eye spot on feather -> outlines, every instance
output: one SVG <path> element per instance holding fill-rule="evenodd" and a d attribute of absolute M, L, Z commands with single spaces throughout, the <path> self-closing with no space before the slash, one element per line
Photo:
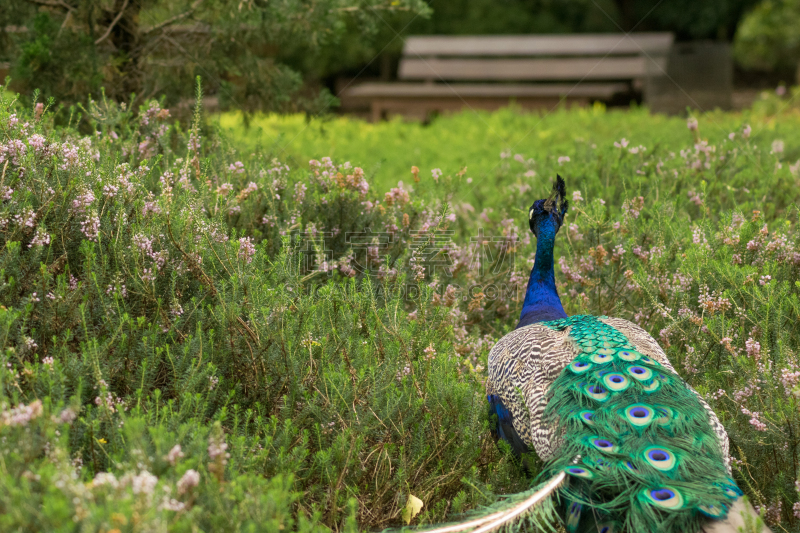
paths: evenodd
<path fill-rule="evenodd" d="M 677 459 L 673 453 L 666 449 L 658 447 L 649 447 L 644 452 L 644 458 L 652 467 L 660 471 L 666 472 L 672 470 L 677 464 Z"/>
<path fill-rule="evenodd" d="M 660 487 L 655 489 L 645 489 L 644 494 L 645 499 L 658 507 L 665 509 L 672 509 L 674 510 L 682 508 L 684 503 L 683 497 L 677 489 L 670 487 Z"/>
<path fill-rule="evenodd" d="M 650 424 L 654 419 L 656 414 L 654 409 L 647 405 L 643 404 L 633 404 L 625 409 L 622 415 L 630 424 L 637 428 L 641 429 Z"/>
<path fill-rule="evenodd" d="M 594 478 L 594 472 L 587 468 L 575 466 L 565 468 L 565 472 L 570 475 L 573 476 L 588 479 Z"/>
<path fill-rule="evenodd" d="M 634 361 L 638 360 L 642 356 L 638 352 L 631 350 L 622 350 L 617 353 L 617 357 L 623 360 L 628 361 Z"/>
<path fill-rule="evenodd" d="M 581 411 L 578 415 L 581 420 L 588 425 L 594 425 L 593 416 L 594 418 L 594 412 L 589 410 L 583 410 L 585 411 Z"/>
<path fill-rule="evenodd" d="M 626 390 L 630 386 L 630 382 L 628 378 L 623 375 L 619 373 L 609 373 L 603 377 L 603 383 L 612 391 L 616 392 L 620 392 Z"/>
<path fill-rule="evenodd" d="M 652 370 L 645 367 L 639 366 L 631 366 L 626 369 L 626 371 L 630 376 L 639 381 L 645 381 L 650 379 L 653 374 Z"/>
<path fill-rule="evenodd" d="M 600 437 L 589 437 L 589 442 L 593 447 L 600 451 L 610 453 L 615 453 L 618 449 L 612 441 L 608 439 Z"/>

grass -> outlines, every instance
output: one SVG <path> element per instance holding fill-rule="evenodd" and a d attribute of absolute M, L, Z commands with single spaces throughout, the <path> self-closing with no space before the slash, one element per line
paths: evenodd
<path fill-rule="evenodd" d="M 443 117 L 426 126 L 395 121 L 374 125 L 343 119 L 305 123 L 301 117 L 260 117 L 246 131 L 234 114 L 178 125 L 155 102 L 134 113 L 107 102 L 91 103 L 67 128 L 55 126 L 46 109 L 23 109 L 6 93 L 0 104 L 0 246 L 0 529 L 7 531 L 169 531 L 354 530 L 398 526 L 410 494 L 425 502 L 413 524 L 436 522 L 527 486 L 521 471 L 489 439 L 483 384 L 488 350 L 515 322 L 535 245 L 526 227 L 526 207 L 545 194 L 556 171 L 564 175 L 574 202 L 557 244 L 559 290 L 568 313 L 612 314 L 638 322 L 658 339 L 683 377 L 709 400 L 730 433 L 736 479 L 777 530 L 796 531 L 800 361 L 800 234 L 796 196 L 800 147 L 795 110 L 769 98 L 745 114 L 698 114 L 699 129 L 689 130 L 685 119 L 591 108 L 528 116 L 513 110 Z"/>

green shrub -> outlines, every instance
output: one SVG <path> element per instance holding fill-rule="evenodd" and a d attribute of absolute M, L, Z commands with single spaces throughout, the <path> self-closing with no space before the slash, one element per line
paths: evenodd
<path fill-rule="evenodd" d="M 483 382 L 488 351 L 515 324 L 533 252 L 525 208 L 546 191 L 555 171 L 565 175 L 574 203 L 558 241 L 559 287 L 568 313 L 614 314 L 641 323 L 662 343 L 679 372 L 715 407 L 731 436 L 735 478 L 774 524 L 796 531 L 797 405 L 800 241 L 795 195 L 800 150 L 789 115 L 777 127 L 769 116 L 712 114 L 699 117 L 700 130 L 687 130 L 685 120 L 596 109 L 558 112 L 545 117 L 506 111 L 480 116 L 514 135 L 521 147 L 534 124 L 544 125 L 523 155 L 477 143 L 473 152 L 457 150 L 472 143 L 483 126 L 465 114 L 436 121 L 428 128 L 395 122 L 375 126 L 341 120 L 300 132 L 308 153 L 287 136 L 292 168 L 280 160 L 281 144 L 265 149 L 216 134 L 199 120 L 182 128 L 155 102 L 133 114 L 108 102 L 92 103 L 70 122 L 99 133 L 81 138 L 73 128 L 54 128 L 46 108 L 22 109 L 6 95 L 0 105 L 0 246 L 0 365 L 0 530 L 267 530 L 368 529 L 396 526 L 410 493 L 426 503 L 415 524 L 437 521 L 527 485 L 522 473 L 489 439 Z M 378 138 L 386 144 L 365 155 L 365 171 L 343 161 Z M 438 154 L 447 162 L 435 177 L 420 159 Z M 312 151 L 335 139 L 337 163 Z"/>

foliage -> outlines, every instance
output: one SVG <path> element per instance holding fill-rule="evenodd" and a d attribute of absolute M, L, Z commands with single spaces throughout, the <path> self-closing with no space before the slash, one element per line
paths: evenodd
<path fill-rule="evenodd" d="M 798 434 L 800 221 L 794 201 L 800 168 L 796 112 L 789 110 L 779 121 L 756 110 L 746 116 L 719 113 L 697 116 L 699 122 L 597 108 L 526 116 L 514 110 L 440 118 L 429 127 L 404 123 L 312 122 L 301 132 L 294 118 L 263 120 L 284 136 L 266 148 L 217 134 L 199 120 L 183 130 L 157 102 L 146 103 L 136 115 L 109 102 L 92 103 L 72 123 L 99 133 L 83 138 L 72 128 L 56 128 L 45 106 L 24 108 L 4 96 L 0 110 L 0 246 L 0 405 L 0 529 L 56 530 L 77 523 L 82 530 L 348 530 L 398 526 L 412 494 L 425 504 L 413 523 L 430 523 L 526 487 L 523 474 L 489 439 L 482 379 L 490 345 L 514 326 L 533 252 L 525 208 L 547 190 L 556 171 L 565 176 L 573 202 L 557 246 L 559 287 L 568 313 L 612 314 L 638 322 L 660 340 L 679 372 L 712 404 L 731 435 L 735 478 L 772 523 L 796 532 Z M 444 170 L 411 172 L 410 164 L 433 163 L 437 154 Z M 326 145 L 338 163 L 316 154 Z"/>
<path fill-rule="evenodd" d="M 704 2 L 681 0 L 662 2 L 655 0 L 631 2 L 626 0 L 604 0 L 595 2 L 588 0 L 505 0 L 499 5 L 489 0 L 462 0 L 443 3 L 429 2 L 434 12 L 429 19 L 415 20 L 409 28 L 412 33 L 468 34 L 505 33 L 570 33 L 650 31 L 672 31 L 681 39 L 729 39 L 746 9 L 754 4 L 755 0 L 708 0 Z"/>
<path fill-rule="evenodd" d="M 738 61 L 745 66 L 763 68 L 787 67 L 797 69 L 800 58 L 800 40 L 796 30 L 800 22 L 800 2 L 793 0 L 764 0 L 744 17 L 736 33 L 734 52 Z"/>
<path fill-rule="evenodd" d="M 156 95 L 165 95 L 169 103 L 176 103 L 197 74 L 208 79 L 208 89 L 219 96 L 221 104 L 247 110 L 294 110 L 323 111 L 336 101 L 329 92 L 305 81 L 302 73 L 320 71 L 315 67 L 347 33 L 355 33 L 366 47 L 388 19 L 428 14 L 428 6 L 421 0 L 327 0 L 279 2 L 256 0 L 108 1 L 72 0 L 55 2 L 5 3 L 0 8 L 0 27 L 12 26 L 16 33 L 3 35 L 5 59 L 11 61 L 15 87 L 29 95 L 35 88 L 68 104 L 83 100 L 87 92 L 99 99 L 101 88 L 109 98 L 121 102 L 136 94 L 136 105 Z"/>

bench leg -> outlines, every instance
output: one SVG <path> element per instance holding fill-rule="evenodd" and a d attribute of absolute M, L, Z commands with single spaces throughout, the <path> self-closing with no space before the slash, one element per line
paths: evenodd
<path fill-rule="evenodd" d="M 377 123 L 381 121 L 382 117 L 382 106 L 379 100 L 373 100 L 371 103 L 371 120 L 373 123 Z"/>

